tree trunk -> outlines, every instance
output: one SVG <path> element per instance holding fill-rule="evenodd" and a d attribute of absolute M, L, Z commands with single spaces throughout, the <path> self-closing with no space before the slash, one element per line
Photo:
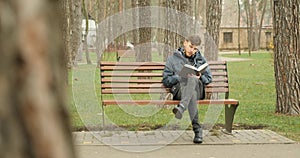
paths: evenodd
<path fill-rule="evenodd" d="M 253 27 L 252 23 L 253 19 L 251 6 L 250 1 L 251 0 L 245 0 L 244 2 L 246 15 L 247 31 L 248 48 L 249 57 L 250 55 L 251 57 L 251 52 L 253 45 L 253 35 L 252 31 Z"/>
<path fill-rule="evenodd" d="M 92 64 L 92 62 L 90 58 L 89 49 L 88 42 L 87 44 L 88 40 L 87 42 L 88 39 L 87 39 L 89 32 L 89 20 L 87 8 L 85 1 L 86 0 L 82 0 L 82 6 L 84 14 L 86 24 L 85 22 L 86 29 L 85 27 L 84 42 L 84 49 L 86 56 L 86 60 L 87 64 Z"/>
<path fill-rule="evenodd" d="M 274 15 L 273 19 L 274 27 L 274 64 L 276 87 L 277 101 L 276 108 L 276 112 L 279 113 L 293 115 L 300 115 L 300 62 L 300 57 L 299 53 L 300 51 L 299 18 L 299 0 L 274 0 L 274 9 L 273 7 Z"/>
<path fill-rule="evenodd" d="M 164 44 L 164 52 L 163 50 L 164 61 L 165 61 L 170 53 L 173 52 L 176 47 L 178 47 L 176 44 L 176 38 L 175 33 L 174 33 L 169 30 L 177 30 L 175 29 L 177 21 L 174 21 L 176 15 L 172 14 L 172 11 L 168 9 L 168 8 L 175 9 L 176 9 L 176 4 L 175 0 L 166 0 L 164 4 L 165 8 L 167 8 L 166 11 L 165 16 L 165 27 L 170 29 L 165 29 L 164 34 L 164 40 L 163 38 Z"/>
<path fill-rule="evenodd" d="M 241 55 L 241 51 L 240 38 L 240 25 L 241 13 L 241 9 L 240 0 L 237 0 L 238 8 L 238 49 L 239 55 Z"/>
<path fill-rule="evenodd" d="M 206 18 L 207 16 L 206 23 L 206 29 L 207 31 L 205 39 L 205 57 L 206 57 L 208 61 L 214 61 L 218 60 L 218 54 L 219 38 L 219 34 L 221 21 L 222 11 L 222 0 L 207 0 L 206 7 Z"/>
<path fill-rule="evenodd" d="M 133 35 L 133 43 L 134 45 L 138 45 L 139 41 L 139 29 L 137 29 L 139 26 L 139 11 L 138 13 L 136 9 L 134 9 L 132 10 L 133 22 L 133 27 L 136 28 L 132 31 Z M 139 0 L 131 0 L 131 7 L 134 8 L 138 7 Z M 133 48 L 135 49 L 135 53 L 136 52 L 140 51 L 138 49 L 138 47 Z"/>
<path fill-rule="evenodd" d="M 256 1 L 252 0 L 252 8 L 253 24 L 253 47 L 252 47 L 255 52 L 256 50 L 257 52 L 259 43 L 258 38 L 258 32 L 259 28 L 257 18 L 258 20 L 257 10 L 258 12 Z"/>
<path fill-rule="evenodd" d="M 267 2 L 268 1 L 264 0 L 260 2 L 263 3 L 263 8 L 261 17 L 260 22 L 259 28 L 258 41 L 258 48 L 260 49 L 261 48 L 260 43 L 261 35 L 262 27 L 264 19 L 264 17 L 266 10 Z"/>
<path fill-rule="evenodd" d="M 66 100 L 64 76 L 65 69 L 65 56 L 63 46 L 61 30 L 59 21 L 63 16 L 62 9 L 59 9 L 61 2 L 50 0 L 26 0 L 0 0 L 0 10 L 1 18 L 9 17 L 9 19 L 1 19 L 0 28 L 0 50 L 1 54 L 0 63 L 0 80 L 1 80 L 0 93 L 0 158 L 43 158 L 73 158 L 75 157 L 67 111 L 66 110 Z"/>
<path fill-rule="evenodd" d="M 76 56 L 81 52 L 78 52 L 81 42 L 81 38 L 82 29 L 81 24 L 82 24 L 81 1 L 79 0 L 69 1 L 69 2 L 70 17 L 69 22 L 70 20 L 69 26 L 70 30 L 69 31 L 70 40 L 69 49 L 68 67 L 71 68 L 75 65 L 76 65 Z M 66 22 L 67 24 L 67 21 Z"/>
<path fill-rule="evenodd" d="M 191 33 L 193 26 L 195 26 L 194 24 L 190 23 L 190 20 L 185 18 L 181 16 L 178 17 L 180 22 L 180 27 L 178 31 L 179 32 L 186 36 L 192 35 L 191 34 Z M 180 12 L 189 15 L 193 15 L 191 14 L 192 6 L 191 1 L 189 0 L 181 0 L 179 4 Z M 182 41 L 186 38 L 179 35 L 177 37 L 177 46 L 181 46 L 182 45 Z"/>
<path fill-rule="evenodd" d="M 136 53 L 136 61 L 143 62 L 152 60 L 151 49 L 151 28 L 149 27 L 142 27 L 144 28 L 139 28 L 139 43 L 138 50 Z M 140 26 L 150 26 L 151 18 L 151 11 L 149 8 L 139 9 L 139 20 Z M 149 7 L 150 5 L 150 0 L 139 0 L 139 2 L 138 6 L 141 7 Z"/>
<path fill-rule="evenodd" d="M 104 31 L 102 30 L 100 30 L 99 27 L 98 27 L 101 22 L 106 18 L 107 14 L 107 10 L 106 3 L 107 5 L 106 1 L 103 2 L 102 0 L 98 0 L 98 18 L 97 29 L 96 31 L 97 33 L 96 37 L 97 41 L 96 39 L 97 46 L 96 44 L 97 52 L 96 50 L 97 54 L 97 65 L 100 66 L 100 65 L 101 58 L 104 53 L 105 52 L 100 52 L 105 50 L 100 50 L 100 48 L 104 48 L 105 44 L 105 40 L 100 41 L 100 36 L 107 36 L 104 34 L 99 34 Z M 104 39 L 106 38 L 101 38 Z"/>

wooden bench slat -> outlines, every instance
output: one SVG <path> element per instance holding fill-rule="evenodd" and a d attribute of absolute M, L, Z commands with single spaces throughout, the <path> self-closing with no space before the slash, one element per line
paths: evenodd
<path fill-rule="evenodd" d="M 226 70 L 226 66 L 224 65 L 209 65 L 209 67 L 212 71 L 217 70 Z"/>
<path fill-rule="evenodd" d="M 102 72 L 101 75 L 103 77 L 113 77 L 111 76 L 116 77 L 162 77 L 162 73 L 148 72 L 143 72 L 135 73 L 137 72 L 129 73 L 131 72 L 126 73 L 110 72 Z M 227 76 L 227 72 L 212 72 L 212 75 L 215 76 Z"/>
<path fill-rule="evenodd" d="M 222 77 L 224 76 L 220 77 L 215 77 L 213 76 L 212 82 L 228 82 L 228 78 L 226 77 Z"/>
<path fill-rule="evenodd" d="M 134 88 L 136 87 L 128 88 L 122 87 L 118 87 L 116 88 L 112 88 L 102 89 L 102 94 L 149 94 L 160 93 L 164 93 L 169 92 L 169 89 L 165 88 L 155 87 L 157 88 Z M 206 88 L 206 93 L 224 93 L 229 92 L 229 88 Z"/>
<path fill-rule="evenodd" d="M 104 61 L 100 62 L 101 66 L 138 66 L 145 65 L 152 66 L 150 65 L 155 66 L 162 66 L 160 65 L 164 66 L 166 64 L 163 62 L 107 62 Z"/>
<path fill-rule="evenodd" d="M 111 65 L 109 66 L 116 65 L 121 65 L 126 66 L 130 65 L 130 66 L 132 65 L 136 66 L 141 65 L 155 65 L 153 66 L 163 65 L 164 67 L 165 63 L 166 62 L 114 62 L 102 61 L 101 60 L 100 65 L 104 66 L 105 65 Z M 226 65 L 226 61 L 208 61 L 208 64 L 211 65 Z"/>
<path fill-rule="evenodd" d="M 163 82 L 160 80 L 156 80 L 152 79 L 153 80 L 147 79 L 138 79 L 140 80 L 136 79 L 118 79 L 112 78 L 114 79 L 110 78 L 111 79 L 107 78 L 104 78 L 100 80 L 102 81 L 100 82 L 105 83 L 113 83 L 111 82 L 116 83 L 159 83 Z"/>
<path fill-rule="evenodd" d="M 164 68 L 164 66 L 140 66 L 142 67 L 134 66 L 135 67 L 129 66 L 103 66 L 102 65 L 101 70 L 115 70 L 113 71 L 119 70 L 117 71 L 124 70 L 163 70 Z"/>
<path fill-rule="evenodd" d="M 116 105 L 120 104 L 141 105 L 175 105 L 179 104 L 180 101 L 176 100 L 103 100 L 102 102 L 106 105 Z M 239 101 L 234 99 L 225 99 L 213 100 L 209 100 L 205 99 L 207 100 L 197 100 L 198 104 L 202 104 L 206 105 L 213 104 L 223 104 L 236 105 L 236 107 L 239 103 Z"/>
<path fill-rule="evenodd" d="M 108 72 L 101 73 L 101 76 L 104 77 L 113 77 L 111 76 L 116 77 L 162 77 L 162 74 L 160 73 L 118 73 L 114 72 L 114 73 L 109 72 Z"/>
<path fill-rule="evenodd" d="M 130 83 L 130 84 L 117 83 L 114 83 L 110 84 L 102 84 L 102 88 L 131 88 L 165 88 L 163 84 L 162 83 L 152 84 L 134 84 Z M 224 87 L 226 88 L 228 87 L 228 83 L 211 83 L 207 85 L 207 88 L 212 88 L 210 89 Z M 218 89 L 214 89 L 216 90 Z"/>
<path fill-rule="evenodd" d="M 213 82 L 209 84 L 208 83 L 207 88 L 218 87 L 227 87 L 230 85 L 228 83 L 220 82 L 222 83 L 215 82 Z"/>
<path fill-rule="evenodd" d="M 149 65 L 145 66 L 126 66 L 122 65 L 124 66 L 101 66 L 101 70 L 104 71 L 109 70 L 113 71 L 112 70 L 116 71 L 116 70 L 120 71 L 123 70 L 130 71 L 147 70 L 164 70 L 164 66 L 163 65 L 159 66 L 147 66 Z M 216 66 L 210 66 L 210 68 L 212 71 L 217 70 L 225 70 L 226 68 L 227 67 L 222 65 L 218 65 Z"/>
<path fill-rule="evenodd" d="M 166 88 L 162 85 L 164 84 L 159 83 L 157 84 L 102 84 L 102 88 L 149 88 L 147 89 L 152 88 Z"/>
<path fill-rule="evenodd" d="M 161 80 L 157 80 L 151 79 L 153 80 L 147 79 L 124 79 L 108 78 L 102 78 L 101 81 L 103 83 L 113 83 L 111 82 L 116 83 L 160 83 L 162 82 Z M 220 83 L 224 82 L 223 83 L 228 81 L 228 78 L 224 77 L 220 77 L 218 78 L 213 78 L 213 82 L 215 83 L 222 82 Z"/>
<path fill-rule="evenodd" d="M 168 92 L 168 89 L 162 88 L 160 89 L 102 89 L 102 94 L 149 94 L 160 93 L 164 93 Z"/>
<path fill-rule="evenodd" d="M 207 88 L 204 90 L 208 93 L 224 93 L 229 92 L 229 88 Z"/>

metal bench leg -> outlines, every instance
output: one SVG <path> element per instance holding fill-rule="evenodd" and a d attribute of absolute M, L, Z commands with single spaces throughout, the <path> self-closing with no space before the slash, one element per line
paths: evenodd
<path fill-rule="evenodd" d="M 102 126 L 104 131 L 105 125 L 105 120 L 104 113 L 105 115 L 104 110 L 104 105 L 102 103 Z"/>
<path fill-rule="evenodd" d="M 233 123 L 235 112 L 237 108 L 237 105 L 225 105 L 225 129 L 227 130 L 223 132 L 229 134 L 233 133 L 232 132 L 232 129 Z"/>

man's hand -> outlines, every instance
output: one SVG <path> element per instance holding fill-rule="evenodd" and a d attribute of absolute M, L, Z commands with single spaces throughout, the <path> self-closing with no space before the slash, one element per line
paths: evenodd
<path fill-rule="evenodd" d="M 188 74 L 188 77 L 196 77 L 196 78 L 200 79 L 201 75 L 201 73 L 197 73 L 196 75 L 194 74 Z"/>

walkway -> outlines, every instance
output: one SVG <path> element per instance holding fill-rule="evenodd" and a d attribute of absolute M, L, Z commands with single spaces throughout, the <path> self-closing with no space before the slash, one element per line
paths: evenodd
<path fill-rule="evenodd" d="M 220 131 L 205 132 L 204 142 L 200 145 L 196 145 L 192 143 L 193 131 L 112 131 L 88 132 L 73 132 L 74 139 L 79 156 L 79 158 L 108 157 L 121 157 L 125 158 L 130 157 L 206 157 L 208 158 L 227 157 L 233 158 L 238 157 L 254 157 L 254 156 L 266 158 L 271 157 L 284 157 L 295 158 L 300 156 L 300 145 L 296 142 L 269 130 L 235 130 L 232 135 L 225 134 Z"/>

